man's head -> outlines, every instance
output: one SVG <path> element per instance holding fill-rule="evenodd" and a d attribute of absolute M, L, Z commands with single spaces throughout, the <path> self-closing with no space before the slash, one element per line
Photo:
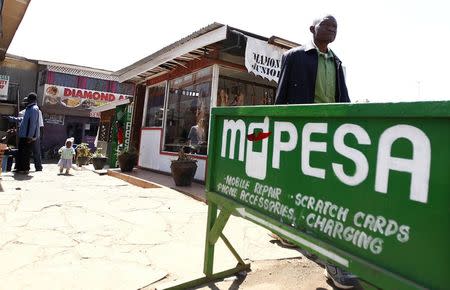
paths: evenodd
<path fill-rule="evenodd" d="M 314 20 L 312 25 L 310 26 L 310 30 L 313 35 L 313 38 L 316 45 L 327 45 L 335 40 L 337 32 L 337 22 L 334 16 L 330 15 L 325 16 Z"/>
<path fill-rule="evenodd" d="M 25 97 L 23 101 L 28 105 L 28 104 L 35 103 L 37 100 L 37 94 L 33 92 L 30 92 L 27 97 Z"/>

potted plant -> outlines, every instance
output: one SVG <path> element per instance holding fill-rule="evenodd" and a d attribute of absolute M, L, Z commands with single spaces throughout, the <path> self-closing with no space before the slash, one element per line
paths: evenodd
<path fill-rule="evenodd" d="M 190 186 L 197 169 L 197 160 L 193 159 L 190 155 L 186 154 L 184 146 L 178 151 L 178 159 L 171 161 L 171 172 L 175 182 L 176 186 Z"/>
<path fill-rule="evenodd" d="M 122 172 L 131 172 L 137 163 L 138 156 L 138 152 L 133 148 L 128 148 L 130 149 L 125 149 L 120 151 L 118 155 L 118 160 L 119 166 Z"/>
<path fill-rule="evenodd" d="M 92 155 L 88 144 L 86 143 L 81 143 L 76 146 L 76 153 L 77 158 L 76 160 L 76 164 L 80 167 L 83 165 L 89 164 L 88 163 Z"/>
<path fill-rule="evenodd" d="M 107 157 L 101 152 L 102 148 L 97 148 L 93 155 L 91 160 L 95 170 L 99 170 L 103 169 L 107 161 Z"/>

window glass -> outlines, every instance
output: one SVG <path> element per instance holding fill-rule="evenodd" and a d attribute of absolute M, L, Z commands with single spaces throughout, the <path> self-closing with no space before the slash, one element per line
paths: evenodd
<path fill-rule="evenodd" d="M 229 68 L 221 67 L 219 69 L 219 80 L 217 96 L 217 106 L 262 105 L 269 105 L 273 104 L 277 85 L 276 82 L 267 80 L 249 73 Z"/>
<path fill-rule="evenodd" d="M 167 107 L 167 114 L 165 130 L 165 136 L 164 151 L 177 152 L 183 147 L 191 153 L 196 154 L 206 155 L 208 126 L 210 109 L 211 86 L 212 68 L 210 67 L 194 73 L 169 81 L 169 91 Z"/>
<path fill-rule="evenodd" d="M 162 126 L 163 118 L 163 112 L 165 92 L 165 87 L 166 89 L 165 83 L 162 83 L 148 88 L 148 97 L 147 102 L 145 122 L 144 127 L 158 127 Z"/>
<path fill-rule="evenodd" d="M 232 106 L 255 105 L 270 105 L 274 103 L 275 89 L 274 87 L 268 86 L 261 84 L 253 83 L 242 80 L 235 79 L 223 76 L 219 76 L 219 81 L 217 101 L 217 106 Z"/>

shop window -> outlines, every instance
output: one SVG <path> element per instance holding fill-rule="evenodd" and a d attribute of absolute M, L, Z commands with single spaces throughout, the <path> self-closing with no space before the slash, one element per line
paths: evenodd
<path fill-rule="evenodd" d="M 145 113 L 145 120 L 144 127 L 161 127 L 163 122 L 164 102 L 166 83 L 162 83 L 148 88 L 147 106 Z"/>
<path fill-rule="evenodd" d="M 274 104 L 275 95 L 277 83 L 276 82 L 267 80 L 249 73 L 228 68 L 220 67 L 219 70 L 219 79 L 217 97 L 217 106 L 238 106 L 243 105 L 247 106 L 252 105 L 270 105 Z"/>
<path fill-rule="evenodd" d="M 191 153 L 196 154 L 206 155 L 207 147 L 210 106 L 211 90 L 212 68 L 210 67 L 194 73 L 173 80 L 169 82 L 169 91 L 167 107 L 167 114 L 165 128 L 165 136 L 164 151 L 177 152 L 183 147 Z"/>
<path fill-rule="evenodd" d="M 232 106 L 265 105 L 270 105 L 274 103 L 275 91 L 274 87 L 264 85 L 226 77 L 221 76 L 219 79 L 218 93 L 217 100 L 217 106 Z"/>

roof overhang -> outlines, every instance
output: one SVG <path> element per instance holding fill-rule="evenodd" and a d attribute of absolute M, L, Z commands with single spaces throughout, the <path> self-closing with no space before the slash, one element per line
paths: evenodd
<path fill-rule="evenodd" d="M 46 66 L 49 71 L 68 74 L 83 76 L 88 77 L 113 81 L 118 81 L 118 77 L 111 71 L 82 66 L 70 64 L 65 64 L 61 63 L 42 60 L 39 60 L 38 63 L 40 65 Z"/>
<path fill-rule="evenodd" d="M 31 0 L 4 0 L 0 2 L 3 3 L 2 7 L 0 6 L 1 17 L 0 28 L 0 61 L 4 60 L 7 51 L 20 24 Z"/>
<path fill-rule="evenodd" d="M 198 59 L 207 52 L 211 50 L 208 46 L 223 40 L 227 38 L 227 26 L 219 23 L 214 23 L 175 43 L 139 61 L 132 65 L 121 70 L 116 73 L 120 82 L 128 81 L 141 82 L 152 77 L 167 73 L 172 67 L 183 66 L 184 63 L 194 59 Z"/>
<path fill-rule="evenodd" d="M 120 100 L 112 102 L 111 102 L 102 106 L 95 107 L 91 109 L 91 112 L 98 113 L 98 112 L 102 112 L 114 109 L 118 106 L 128 104 L 130 103 L 130 99 L 128 98 Z"/>

